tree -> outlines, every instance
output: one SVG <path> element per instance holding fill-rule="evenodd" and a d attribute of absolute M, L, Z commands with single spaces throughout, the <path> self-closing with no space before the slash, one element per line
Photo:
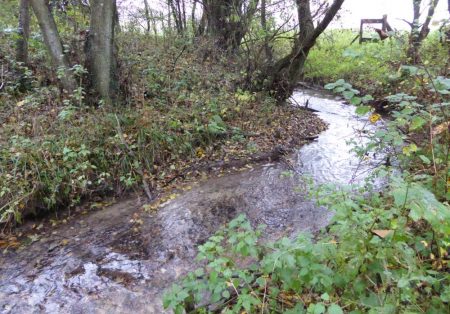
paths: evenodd
<path fill-rule="evenodd" d="M 420 55 L 419 51 L 423 41 L 427 36 L 430 31 L 429 27 L 432 19 L 434 15 L 436 7 L 438 4 L 439 0 L 430 0 L 428 7 L 427 15 L 424 22 L 421 25 L 420 23 L 422 0 L 412 0 L 413 6 L 413 22 L 409 23 L 411 30 L 409 42 L 409 46 L 407 51 L 407 55 L 410 60 L 412 64 L 418 64 L 420 61 Z"/>
<path fill-rule="evenodd" d="M 264 35 L 264 50 L 265 58 L 269 63 L 272 62 L 273 58 L 273 53 L 272 49 L 269 45 L 269 37 L 267 23 L 267 14 L 266 7 L 267 9 L 267 4 L 266 0 L 261 0 L 261 25 Z"/>
<path fill-rule="evenodd" d="M 293 47 L 289 54 L 275 62 L 273 65 L 269 65 L 265 71 L 261 80 L 263 88 L 272 92 L 277 99 L 284 100 L 292 93 L 294 85 L 299 78 L 299 75 L 302 71 L 306 60 L 311 49 L 314 45 L 317 39 L 325 30 L 341 8 L 344 0 L 334 0 L 332 4 L 324 12 L 322 20 L 315 27 L 313 21 L 313 15 L 311 11 L 311 0 L 296 0 L 297 12 L 299 27 L 298 31 L 294 38 Z"/>
<path fill-rule="evenodd" d="M 30 23 L 29 0 L 19 0 L 19 16 L 18 35 L 16 51 L 16 61 L 26 64 L 28 63 L 28 44 L 30 28 Z"/>
<path fill-rule="evenodd" d="M 85 48 L 86 56 L 86 66 L 88 70 L 91 86 L 95 95 L 100 97 L 107 102 L 111 102 L 115 95 L 116 87 L 115 73 L 116 67 L 116 62 L 114 44 L 114 35 L 118 17 L 116 4 L 116 0 L 92 0 L 91 3 L 90 27 Z M 31 4 L 38 21 L 44 40 L 53 62 L 58 69 L 63 88 L 68 92 L 72 92 L 76 86 L 75 80 L 67 57 L 64 52 L 62 44 L 54 18 L 45 0 L 31 0 Z"/>
<path fill-rule="evenodd" d="M 243 0 L 205 0 L 203 3 L 203 7 L 207 25 L 207 32 L 210 37 L 213 38 L 218 48 L 230 51 L 234 51 L 238 48 L 247 32 L 251 21 L 258 7 L 258 0 L 251 0 L 247 1 Z"/>
<path fill-rule="evenodd" d="M 44 41 L 54 64 L 61 73 L 60 78 L 63 88 L 69 93 L 73 91 L 76 85 L 75 80 L 71 71 L 67 57 L 64 52 L 62 44 L 55 21 L 45 0 L 31 0 L 31 4 L 44 38 Z"/>
<path fill-rule="evenodd" d="M 114 43 L 114 35 L 116 20 L 116 0 L 93 0 L 91 3 L 91 11 L 89 35 L 87 40 L 86 51 L 87 67 L 90 78 L 90 82 L 96 93 L 105 101 L 110 102 L 115 96 L 115 92 L 117 88 L 115 76 L 116 63 Z"/>

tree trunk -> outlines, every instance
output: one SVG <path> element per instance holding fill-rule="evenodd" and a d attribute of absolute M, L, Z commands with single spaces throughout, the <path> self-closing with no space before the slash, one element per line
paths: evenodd
<path fill-rule="evenodd" d="M 205 33 L 205 31 L 207 19 L 205 11 L 203 10 L 202 16 L 200 20 L 199 24 L 196 30 L 195 35 L 196 37 L 203 36 Z"/>
<path fill-rule="evenodd" d="M 432 19 L 434 15 L 436 7 L 438 4 L 439 0 L 430 0 L 428 12 L 424 23 L 420 26 L 420 18 L 421 12 L 420 12 L 422 0 L 413 0 L 413 21 L 414 22 L 410 23 L 411 29 L 409 47 L 407 51 L 407 56 L 412 64 L 417 64 L 421 62 L 420 55 L 420 49 L 423 41 L 427 36 L 430 30 L 429 26 Z"/>
<path fill-rule="evenodd" d="M 196 23 L 195 14 L 196 10 L 197 0 L 194 0 L 193 3 L 193 5 L 191 13 L 191 18 L 192 30 L 192 34 L 195 36 L 197 33 Z"/>
<path fill-rule="evenodd" d="M 30 19 L 29 4 L 29 0 L 19 0 L 19 21 L 18 30 L 19 36 L 17 40 L 16 55 L 16 61 L 24 64 L 25 66 L 28 62 L 28 43 L 30 28 Z"/>
<path fill-rule="evenodd" d="M 144 0 L 144 11 L 146 19 L 146 33 L 148 34 L 150 33 L 151 25 L 150 14 L 148 0 Z"/>
<path fill-rule="evenodd" d="M 158 33 L 156 21 L 156 17 L 154 15 L 152 10 L 150 9 L 149 11 L 150 15 L 151 16 L 149 16 L 152 22 L 152 26 L 154 35 L 155 37 L 155 41 L 159 40 L 158 39 Z M 164 25 L 164 22 L 162 18 L 162 22 Z M 163 24 L 163 28 L 164 30 L 164 26 Z"/>
<path fill-rule="evenodd" d="M 242 10 L 244 2 L 243 0 L 225 0 L 221 1 L 217 0 L 204 0 L 204 14 L 205 12 L 208 28 L 208 34 L 215 40 L 216 46 L 223 50 L 234 51 L 240 46 L 241 42 L 248 30 L 249 24 L 257 9 L 259 0 L 250 0 L 245 12 Z"/>
<path fill-rule="evenodd" d="M 289 54 L 275 63 L 275 65 L 269 67 L 265 72 L 265 76 L 263 79 L 263 89 L 270 91 L 278 100 L 284 100 L 291 95 L 296 82 L 299 78 L 299 75 L 303 70 L 304 65 L 310 51 L 317 39 L 324 31 L 328 26 L 342 6 L 344 0 L 335 0 L 330 6 L 322 19 L 315 28 L 310 8 L 310 0 L 296 0 L 299 25 L 300 29 L 295 39 L 293 48 Z"/>
<path fill-rule="evenodd" d="M 90 29 L 87 44 L 86 54 L 87 60 L 87 68 L 91 79 L 90 83 L 98 96 L 108 103 L 114 99 L 117 87 L 115 78 L 116 62 L 114 51 L 114 39 L 116 0 L 93 0 L 91 3 L 91 8 Z"/>
<path fill-rule="evenodd" d="M 187 25 L 186 10 L 186 5 L 185 0 L 181 0 L 182 2 L 182 14 L 183 28 L 186 32 L 187 29 Z"/>
<path fill-rule="evenodd" d="M 263 30 L 264 34 L 264 51 L 265 59 L 269 64 L 272 63 L 273 57 L 273 52 L 270 46 L 269 45 L 269 37 L 267 23 L 267 16 L 266 9 L 267 5 L 266 4 L 266 0 L 261 0 L 261 26 Z"/>
<path fill-rule="evenodd" d="M 175 22 L 175 26 L 178 34 L 181 34 L 183 29 L 183 26 L 181 18 L 181 13 L 180 4 L 178 0 L 174 0 L 176 1 L 177 1 L 176 6 L 173 0 L 168 0 L 168 4 L 170 8 Z M 169 17 L 170 19 L 170 15 L 169 13 Z"/>
<path fill-rule="evenodd" d="M 67 92 L 72 93 L 76 86 L 76 82 L 70 69 L 70 66 L 66 56 L 64 53 L 62 43 L 53 17 L 45 1 L 46 0 L 31 0 L 31 5 L 38 21 L 44 40 L 53 62 L 57 67 L 60 73 L 59 77 L 63 87 Z"/>

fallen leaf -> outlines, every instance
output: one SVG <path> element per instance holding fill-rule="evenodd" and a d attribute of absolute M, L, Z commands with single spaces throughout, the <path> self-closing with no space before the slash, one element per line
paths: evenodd
<path fill-rule="evenodd" d="M 369 117 L 369 121 L 374 124 L 375 123 L 381 118 L 381 115 L 380 115 L 376 113 L 374 114 L 373 114 Z"/>
<path fill-rule="evenodd" d="M 446 129 L 450 128 L 450 121 L 448 121 L 443 123 L 442 123 L 437 126 L 433 128 L 432 132 L 431 132 L 433 136 L 439 135 L 439 134 L 443 133 Z"/>
<path fill-rule="evenodd" d="M 393 230 L 372 230 L 372 234 L 373 233 L 381 238 L 385 238 L 386 237 L 392 233 L 393 233 Z"/>

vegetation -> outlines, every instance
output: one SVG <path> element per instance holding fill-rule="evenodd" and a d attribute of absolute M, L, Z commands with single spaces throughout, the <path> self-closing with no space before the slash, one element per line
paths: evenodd
<path fill-rule="evenodd" d="M 310 111 L 287 106 L 285 102 L 300 79 L 321 85 L 342 97 L 377 127 L 360 130 L 368 140 L 365 146 L 353 146 L 360 159 L 382 156 L 380 164 L 364 186 L 310 186 L 311 198 L 335 212 L 332 224 L 318 236 L 303 234 L 294 239 L 284 238 L 271 243 L 260 241 L 262 228 L 252 226 L 243 215 L 236 218 L 199 248 L 200 268 L 190 274 L 165 295 L 164 305 L 178 313 L 228 312 L 233 313 L 450 313 L 450 172 L 449 168 L 450 34 L 447 22 L 435 33 L 429 30 L 437 1 L 430 1 L 424 24 L 417 24 L 421 1 L 411 1 L 416 16 L 409 33 L 392 33 L 364 45 L 352 44 L 355 34 L 352 30 L 326 30 L 345 0 L 324 1 L 306 0 L 272 2 L 248 0 L 162 1 L 166 9 L 158 11 L 146 0 L 143 8 L 124 18 L 125 11 L 113 1 L 100 0 L 82 1 L 6 0 L 0 14 L 0 224 L 9 227 L 31 213 L 41 215 L 63 208 L 70 208 L 97 195 L 120 195 L 132 189 L 143 190 L 149 199 L 154 199 L 162 187 L 179 178 L 198 175 L 207 162 L 249 158 L 254 153 L 299 145 L 325 127 Z"/>
<path fill-rule="evenodd" d="M 180 314 L 183 310 L 194 313 L 218 312 L 231 313 L 247 312 L 322 313 L 449 313 L 450 283 L 450 225 L 449 114 L 448 47 L 442 44 L 442 33 L 434 32 L 420 45 L 420 65 L 412 65 L 408 55 L 409 43 L 407 34 L 399 34 L 387 41 L 359 45 L 351 43 L 355 35 L 350 31 L 333 30 L 324 34 L 312 50 L 305 67 L 305 79 L 320 84 L 331 82 L 324 87 L 339 94 L 351 104 L 358 106 L 357 114 L 368 115 L 370 123 L 378 123 L 382 117 L 373 107 L 389 113 L 389 118 L 373 132 L 369 129 L 360 130 L 369 140 L 367 145 L 353 147 L 362 160 L 379 154 L 385 157 L 365 186 L 350 187 L 329 185 L 311 188 L 311 197 L 320 205 L 326 206 L 335 212 L 332 222 L 325 232 L 317 236 L 301 234 L 294 239 L 283 238 L 274 242 L 264 242 L 259 238 L 265 226 L 253 227 L 244 216 L 238 217 L 200 246 L 198 257 L 201 267 L 187 276 L 165 295 L 165 306 Z M 380 181 L 384 185 L 380 192 Z M 352 84 L 363 89 L 355 89 Z"/>
<path fill-rule="evenodd" d="M 262 226 L 254 230 L 244 216 L 236 218 L 199 248 L 198 258 L 204 266 L 189 274 L 180 285 L 176 285 L 165 295 L 165 306 L 180 314 L 184 310 L 197 313 L 212 312 L 228 312 L 339 313 L 447 313 L 450 309 L 450 217 L 448 121 L 449 108 L 447 102 L 427 104 L 418 103 L 417 97 L 404 94 L 398 94 L 387 97 L 397 107 L 392 113 L 393 119 L 374 131 L 363 130 L 370 140 L 366 146 L 354 148 L 362 159 L 375 153 L 385 155 L 385 161 L 364 186 L 335 186 L 331 184 L 320 187 L 311 187 L 311 196 L 319 205 L 326 206 L 335 212 L 332 222 L 325 232 L 314 239 L 312 235 L 301 234 L 294 239 L 283 238 L 273 243 L 260 242 Z M 363 115 L 373 110 L 367 104 L 373 97 L 360 96 L 360 92 L 342 79 L 325 87 L 341 94 L 350 102 L 358 106 L 357 112 Z M 448 79 L 438 78 L 424 91 L 444 102 L 450 91 Z M 413 142 L 415 135 L 430 127 L 430 137 L 426 143 L 422 138 L 417 145 Z M 382 116 L 373 112 L 368 120 L 375 124 Z M 414 78 L 421 72 L 418 68 L 410 68 Z M 395 169 L 388 164 L 394 160 Z M 384 187 L 380 190 L 380 181 Z M 205 303 L 205 295 L 209 296 Z"/>
<path fill-rule="evenodd" d="M 411 86 L 403 86 L 411 81 L 404 66 L 411 65 L 406 54 L 408 46 L 408 33 L 399 33 L 387 40 L 379 42 L 371 42 L 360 45 L 356 43 L 351 44 L 356 34 L 349 30 L 329 30 L 319 40 L 316 47 L 312 50 L 305 66 L 305 79 L 322 86 L 327 83 L 343 79 L 351 83 L 369 94 L 382 97 L 399 92 L 409 90 Z M 435 31 L 430 34 L 421 46 L 421 52 L 422 64 L 426 64 L 431 76 L 447 75 L 444 69 L 448 68 L 448 48 L 442 44 L 442 33 Z"/>
<path fill-rule="evenodd" d="M 299 113 L 299 119 L 292 116 L 292 108 L 277 106 L 276 101 L 287 97 L 296 79 L 293 75 L 285 75 L 291 63 L 282 55 L 274 55 L 268 60 L 259 52 L 277 38 L 282 30 L 274 24 L 273 18 L 277 11 L 292 9 L 292 5 L 278 5 L 264 12 L 264 32 L 256 16 L 261 6 L 255 1 L 230 1 L 219 7 L 216 1 L 208 1 L 201 12 L 203 17 L 197 18 L 195 4 L 192 8 L 192 19 L 187 22 L 185 2 L 168 0 L 169 12 L 156 12 L 147 3 L 144 12 L 128 18 L 121 30 L 116 1 L 94 1 L 92 5 L 86 3 L 57 1 L 49 4 L 41 0 L 24 0 L 17 3 L 8 0 L 3 8 L 14 14 L 2 15 L 0 39 L 2 70 L 1 98 L 0 197 L 0 222 L 21 221 L 22 216 L 33 212 L 38 214 L 59 208 L 70 207 L 93 195 L 120 194 L 125 190 L 142 187 L 151 200 L 158 192 L 158 187 L 186 172 L 187 162 L 196 163 L 204 157 L 214 159 L 244 156 L 259 150 L 271 150 L 277 145 L 293 145 L 291 139 L 313 136 L 324 127 L 316 118 L 317 128 L 293 128 L 288 126 L 305 118 L 305 127 L 313 117 L 307 112 Z M 330 22 L 343 2 L 338 0 L 330 7 L 310 7 L 309 1 L 300 1 L 293 7 L 301 6 L 302 23 L 312 24 L 313 9 L 319 10 L 320 26 L 307 34 L 295 31 L 291 56 L 305 41 L 310 46 Z M 147 22 L 146 33 L 136 27 L 143 19 Z M 251 33 L 254 41 L 246 43 L 241 54 L 241 44 Z M 285 60 L 274 70 L 267 70 L 280 60 Z M 283 88 L 275 90 L 274 83 L 282 81 Z M 279 135 L 274 138 L 270 131 L 275 129 Z M 155 32 L 150 36 L 151 24 Z"/>

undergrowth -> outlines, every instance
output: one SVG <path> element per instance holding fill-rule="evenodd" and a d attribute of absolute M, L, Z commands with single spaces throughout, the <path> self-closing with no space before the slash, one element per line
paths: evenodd
<path fill-rule="evenodd" d="M 10 75 L 6 90 L 0 94 L 1 111 L 0 144 L 0 222 L 21 221 L 24 215 L 32 213 L 40 214 L 76 205 L 94 195 L 119 195 L 130 189 L 145 190 L 150 198 L 168 182 L 187 169 L 189 164 L 212 160 L 227 160 L 246 156 L 259 151 L 269 151 L 277 145 L 292 145 L 291 140 L 303 133 L 307 136 L 314 135 L 324 127 L 315 116 L 308 112 L 277 106 L 274 100 L 264 95 L 243 91 L 235 86 L 240 77 L 238 67 L 228 57 L 212 53 L 208 42 L 192 43 L 182 39 L 168 42 L 151 40 L 141 34 L 128 33 L 120 38 L 120 47 L 127 47 L 126 51 L 121 52 L 120 77 L 124 97 L 113 106 L 99 104 L 95 107 L 85 105 L 85 92 L 82 87 L 85 71 L 81 65 L 74 66 L 73 71 L 81 85 L 70 95 L 62 95 L 57 87 L 50 87 L 40 77 L 49 73 L 46 65 L 36 61 L 35 68 L 24 71 L 29 87 L 23 92 L 18 82 L 24 76 L 14 76 L 18 65 L 9 59 L 6 71 Z M 56 79 L 49 75 L 48 80 Z M 279 133 L 274 137 L 274 130 Z"/>
<path fill-rule="evenodd" d="M 406 89 L 400 84 L 404 74 L 401 66 L 407 64 L 406 52 L 408 44 L 407 33 L 397 33 L 385 41 L 369 42 L 360 45 L 357 40 L 352 43 L 357 33 L 349 30 L 331 30 L 326 32 L 320 37 L 316 46 L 311 50 L 306 63 L 304 76 L 306 80 L 314 82 L 321 85 L 341 79 L 351 82 L 356 87 L 373 96 L 386 96 Z M 434 31 L 425 39 L 421 49 L 422 61 L 426 64 L 433 75 L 439 75 L 445 69 L 448 59 L 448 49 L 441 41 L 439 32 Z"/>
<path fill-rule="evenodd" d="M 332 184 L 309 188 L 311 197 L 320 206 L 325 206 L 335 213 L 329 226 L 318 237 L 303 233 L 294 238 L 283 238 L 272 243 L 262 242 L 263 227 L 253 228 L 245 216 L 239 216 L 199 247 L 198 259 L 200 267 L 188 275 L 165 294 L 164 306 L 176 313 L 310 313 L 318 314 L 363 313 L 450 313 L 450 211 L 449 106 L 450 80 L 443 76 L 433 76 L 429 63 L 416 66 L 406 65 L 399 66 L 401 75 L 395 79 L 398 85 L 393 89 L 402 88 L 403 92 L 390 94 L 384 100 L 389 105 L 390 115 L 382 124 L 383 117 L 369 105 L 375 98 L 356 89 L 342 78 L 325 86 L 356 106 L 356 114 L 368 115 L 367 123 L 378 124 L 377 128 L 364 128 L 358 132 L 368 140 L 353 149 L 362 161 L 373 158 L 381 162 L 364 186 L 336 186 Z"/>
<path fill-rule="evenodd" d="M 450 208 L 438 202 L 431 193 L 419 185 L 394 177 L 386 195 L 375 193 L 369 198 L 353 194 L 350 189 L 341 188 L 336 190 L 323 189 L 315 191 L 314 197 L 322 204 L 336 212 L 327 233 L 314 240 L 305 233 L 293 239 L 283 238 L 273 243 L 260 243 L 261 229 L 254 230 L 244 216 L 239 216 L 200 247 L 198 258 L 204 265 L 188 275 L 180 285 L 176 285 L 165 296 L 164 305 L 178 313 L 207 313 L 211 312 L 234 313 L 319 313 L 445 313 L 449 311 L 450 293 L 449 257 L 448 252 L 450 244 Z"/>

